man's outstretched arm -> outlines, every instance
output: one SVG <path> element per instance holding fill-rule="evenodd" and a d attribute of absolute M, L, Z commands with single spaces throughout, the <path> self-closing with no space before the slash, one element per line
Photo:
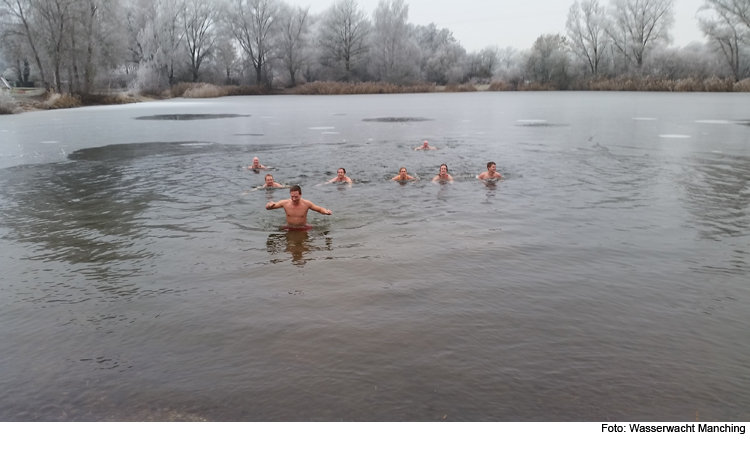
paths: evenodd
<path fill-rule="evenodd" d="M 283 201 L 275 202 L 271 201 L 266 205 L 266 209 L 269 210 L 281 208 L 285 205 L 284 204 L 285 200 L 281 200 Z"/>
<path fill-rule="evenodd" d="M 307 202 L 309 203 L 309 208 L 321 214 L 328 215 L 332 215 L 332 212 L 329 210 L 316 205 L 311 202 Z"/>

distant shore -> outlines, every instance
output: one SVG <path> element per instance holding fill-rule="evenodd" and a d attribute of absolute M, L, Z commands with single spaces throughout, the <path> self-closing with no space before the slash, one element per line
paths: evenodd
<path fill-rule="evenodd" d="M 291 88 L 280 88 L 270 89 L 257 86 L 244 85 L 240 86 L 221 86 L 205 83 L 180 83 L 164 91 L 139 94 L 124 92 L 97 94 L 67 94 L 47 93 L 41 96 L 31 97 L 23 95 L 13 96 L 3 95 L 0 99 L 0 114 L 8 114 L 55 109 L 63 109 L 87 106 L 124 104 L 163 100 L 174 98 L 214 98 L 230 96 L 265 95 L 348 95 L 408 93 L 514 91 L 526 92 L 533 91 L 609 91 L 634 92 L 750 92 L 750 78 L 738 81 L 713 77 L 701 80 L 691 78 L 678 80 L 647 78 L 625 78 L 592 80 L 562 89 L 550 84 L 496 81 L 489 83 L 472 83 L 440 85 L 426 83 L 406 86 L 379 82 L 360 82 L 356 83 L 334 82 L 311 82 Z"/>

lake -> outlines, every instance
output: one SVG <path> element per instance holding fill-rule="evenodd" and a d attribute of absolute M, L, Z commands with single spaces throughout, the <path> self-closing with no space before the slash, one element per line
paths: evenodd
<path fill-rule="evenodd" d="M 109 421 L 144 420 L 283 421 L 750 421 L 750 113 L 746 94 L 560 92 L 481 92 L 322 97 L 278 96 L 165 101 L 0 116 L 0 421 Z M 288 189 L 257 190 L 267 172 L 284 185 L 300 184 L 303 197 L 334 212 L 331 217 L 309 212 L 310 232 L 285 232 L 283 210 L 265 211 L 266 203 L 290 197 Z M 474 178 L 494 160 L 504 180 L 487 185 Z M 430 182 L 444 162 L 456 181 L 447 185 Z M 323 184 L 344 166 L 354 185 Z M 403 185 L 390 180 L 403 165 L 418 180 Z M 246 169 L 255 155 L 271 170 L 257 173 Z M 413 151 L 425 139 L 438 150 Z"/>

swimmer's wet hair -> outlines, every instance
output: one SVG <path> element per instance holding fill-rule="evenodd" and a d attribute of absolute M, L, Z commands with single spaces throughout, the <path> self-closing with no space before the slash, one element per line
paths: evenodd
<path fill-rule="evenodd" d="M 446 167 L 446 171 L 448 171 L 448 167 L 447 164 L 441 164 L 440 168 L 442 168 L 444 166 Z"/>
<path fill-rule="evenodd" d="M 342 167 L 337 170 L 343 170 L 346 175 L 346 171 L 345 168 Z"/>
<path fill-rule="evenodd" d="M 497 165 L 493 162 L 491 161 L 487 163 L 487 167 L 489 170 L 490 166 L 495 165 Z"/>
<path fill-rule="evenodd" d="M 299 185 L 295 185 L 290 188 L 290 193 L 296 191 L 300 193 L 301 196 L 302 191 L 300 186 Z"/>
<path fill-rule="evenodd" d="M 269 177 L 273 178 L 273 175 L 271 174 L 266 174 L 264 178 L 265 179 L 267 179 Z"/>

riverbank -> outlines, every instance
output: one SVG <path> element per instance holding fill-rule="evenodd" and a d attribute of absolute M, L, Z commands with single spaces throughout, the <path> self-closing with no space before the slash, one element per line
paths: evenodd
<path fill-rule="evenodd" d="M 291 88 L 278 88 L 270 89 L 253 85 L 229 86 L 222 86 L 205 83 L 180 83 L 157 94 L 136 94 L 129 92 L 121 92 L 109 94 L 63 94 L 49 93 L 36 97 L 8 95 L 7 92 L 0 95 L 0 114 L 11 114 L 32 111 L 73 108 L 85 106 L 126 104 L 162 100 L 173 98 L 216 98 L 230 96 L 269 95 L 356 95 L 447 92 L 555 91 L 559 90 L 576 91 L 679 92 L 750 92 L 750 78 L 738 81 L 713 77 L 701 80 L 695 79 L 670 80 L 646 77 L 638 78 L 597 79 L 578 83 L 561 90 L 551 83 L 493 81 L 489 84 L 474 83 L 439 85 L 428 83 L 407 86 L 378 82 L 367 82 L 349 83 L 328 81 L 307 83 Z"/>

